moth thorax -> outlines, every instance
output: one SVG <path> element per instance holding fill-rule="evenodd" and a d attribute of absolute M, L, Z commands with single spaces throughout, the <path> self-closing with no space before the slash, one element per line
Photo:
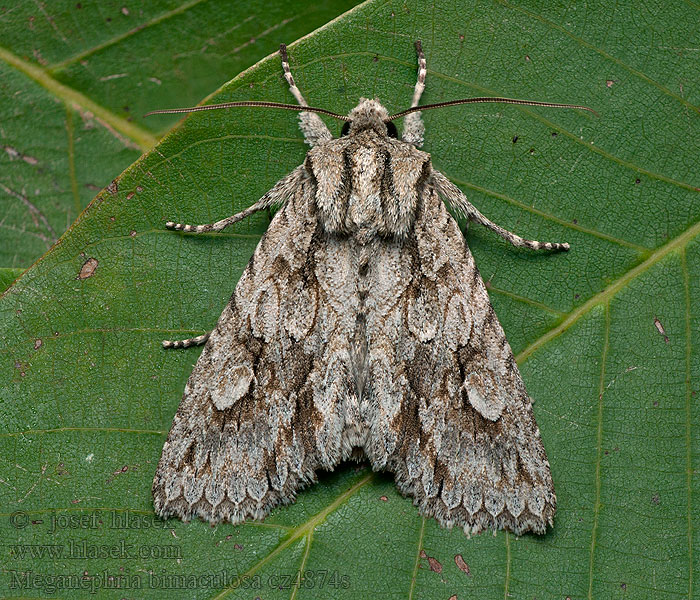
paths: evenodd
<path fill-rule="evenodd" d="M 378 236 L 384 238 L 402 238 L 409 234 L 414 222 L 417 203 L 416 181 L 406 182 L 406 157 L 401 155 L 400 151 L 385 143 L 374 132 L 366 131 L 347 141 L 337 140 L 326 146 L 322 152 L 313 148 L 309 153 L 307 163 L 316 179 L 315 203 L 320 223 L 327 233 L 354 236 L 358 242 L 365 244 Z M 410 167 L 411 174 L 418 178 L 423 168 L 422 155 Z"/>

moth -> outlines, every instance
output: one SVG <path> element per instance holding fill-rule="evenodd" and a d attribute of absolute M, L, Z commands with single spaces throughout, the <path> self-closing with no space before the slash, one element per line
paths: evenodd
<path fill-rule="evenodd" d="M 417 41 L 418 75 L 410 109 L 392 115 L 375 99 L 363 99 L 347 116 L 308 106 L 293 80 L 284 44 L 280 50 L 284 75 L 299 105 L 246 101 L 153 112 L 187 112 L 245 106 L 269 107 L 300 111 L 300 126 L 310 149 L 302 163 L 246 210 L 212 224 L 192 225 L 167 222 L 168 229 L 192 233 L 217 232 L 260 210 L 280 206 L 250 260 L 213 332 L 187 340 L 162 342 L 167 349 L 206 344 L 187 383 L 155 474 L 152 491 L 157 515 L 187 520 L 196 516 L 212 523 L 264 518 L 275 506 L 293 502 L 298 489 L 315 482 L 318 469 L 332 470 L 343 460 L 364 455 L 374 469 L 393 472 L 399 491 L 412 498 L 421 513 L 448 527 L 458 525 L 469 534 L 486 529 L 542 533 L 552 524 L 557 504 L 550 467 L 523 381 L 462 232 L 443 201 L 467 219 L 486 226 L 513 245 L 538 250 L 569 250 L 569 244 L 528 241 L 486 219 L 447 177 L 433 168 L 429 154 L 420 150 L 425 132 L 420 111 L 459 104 L 487 102 L 592 110 L 584 106 L 484 97 L 419 106 L 427 71 L 421 44 Z M 344 121 L 341 137 L 334 139 L 318 113 Z M 405 116 L 400 140 L 394 121 Z"/>

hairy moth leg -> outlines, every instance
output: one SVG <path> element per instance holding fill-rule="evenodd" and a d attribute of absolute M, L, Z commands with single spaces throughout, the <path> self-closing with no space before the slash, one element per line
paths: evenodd
<path fill-rule="evenodd" d="M 525 239 L 492 222 L 477 210 L 469 201 L 462 191 L 440 172 L 433 170 L 432 175 L 437 192 L 446 199 L 450 205 L 470 221 L 476 222 L 493 231 L 505 240 L 514 246 L 528 248 L 534 250 L 545 250 L 568 251 L 571 246 L 567 243 L 545 242 Z"/>
<path fill-rule="evenodd" d="M 186 348 L 197 345 L 201 345 L 205 343 L 209 338 L 211 331 L 206 333 L 199 336 L 194 337 L 183 340 L 177 340 L 173 341 L 169 340 L 163 340 L 162 344 L 164 348 L 169 349 L 173 349 Z"/>
<path fill-rule="evenodd" d="M 303 174 L 303 167 L 299 167 L 281 180 L 257 202 L 250 207 L 232 216 L 212 224 L 195 225 L 181 224 L 170 222 L 165 223 L 167 228 L 192 233 L 202 233 L 222 230 L 231 225 L 259 211 L 284 202 L 296 189 Z M 184 340 L 166 340 L 162 342 L 164 348 L 169 349 L 185 348 L 206 343 L 211 332 Z"/>
<path fill-rule="evenodd" d="M 189 233 L 198 233 L 217 232 L 222 230 L 261 210 L 267 209 L 274 205 L 283 203 L 294 191 L 297 187 L 304 172 L 303 167 L 299 167 L 293 171 L 275 184 L 273 188 L 267 192 L 254 204 L 248 208 L 240 212 L 214 223 L 210 224 L 193 225 L 176 223 L 171 221 L 165 223 L 166 228 Z"/>

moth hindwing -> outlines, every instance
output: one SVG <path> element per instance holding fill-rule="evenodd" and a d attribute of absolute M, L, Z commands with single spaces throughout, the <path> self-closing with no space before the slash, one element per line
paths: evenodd
<path fill-rule="evenodd" d="M 400 492 L 413 498 L 421 514 L 434 517 L 444 526 L 460 525 L 468 534 L 488 528 L 541 533 L 553 522 L 556 500 L 549 465 L 523 381 L 464 237 L 443 201 L 467 218 L 488 227 L 513 244 L 537 250 L 568 250 L 568 244 L 544 243 L 523 239 L 486 219 L 446 177 L 434 169 L 428 154 L 420 150 L 425 132 L 419 110 L 478 100 L 577 108 L 581 107 L 506 99 L 471 99 L 418 107 L 426 76 L 425 57 L 417 42 L 419 70 L 411 108 L 392 117 L 377 100 L 362 99 L 347 116 L 309 107 L 295 84 L 282 46 L 283 71 L 298 106 L 261 102 L 228 103 L 220 106 L 271 106 L 300 111 L 301 128 L 311 148 L 303 162 L 247 210 L 212 224 L 194 226 L 168 222 L 168 228 L 195 233 L 221 230 L 255 212 L 277 204 L 281 207 L 263 236 L 214 330 L 194 339 L 163 343 L 172 348 L 206 343 L 188 381 L 153 481 L 154 504 L 158 515 L 232 522 L 263 518 L 275 506 L 294 501 L 297 490 L 315 481 L 317 469 L 330 469 L 361 451 L 374 469 L 393 472 Z M 345 121 L 342 137 L 334 139 L 317 113 L 327 113 Z M 405 115 L 401 140 L 392 120 Z"/>

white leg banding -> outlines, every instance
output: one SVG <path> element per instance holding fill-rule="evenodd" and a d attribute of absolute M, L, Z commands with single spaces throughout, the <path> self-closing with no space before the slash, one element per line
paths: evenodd
<path fill-rule="evenodd" d="M 469 220 L 479 223 L 491 230 L 516 247 L 523 247 L 535 250 L 545 250 L 568 251 L 571 246 L 567 243 L 542 242 L 525 239 L 492 222 L 477 210 L 468 200 L 459 188 L 440 172 L 433 170 L 432 175 L 437 192 L 457 211 Z"/>
<path fill-rule="evenodd" d="M 177 340 L 173 341 L 169 340 L 164 340 L 162 344 L 164 348 L 169 349 L 187 348 L 192 346 L 204 344 L 209 339 L 211 332 L 204 333 L 206 334 L 183 340 Z"/>

